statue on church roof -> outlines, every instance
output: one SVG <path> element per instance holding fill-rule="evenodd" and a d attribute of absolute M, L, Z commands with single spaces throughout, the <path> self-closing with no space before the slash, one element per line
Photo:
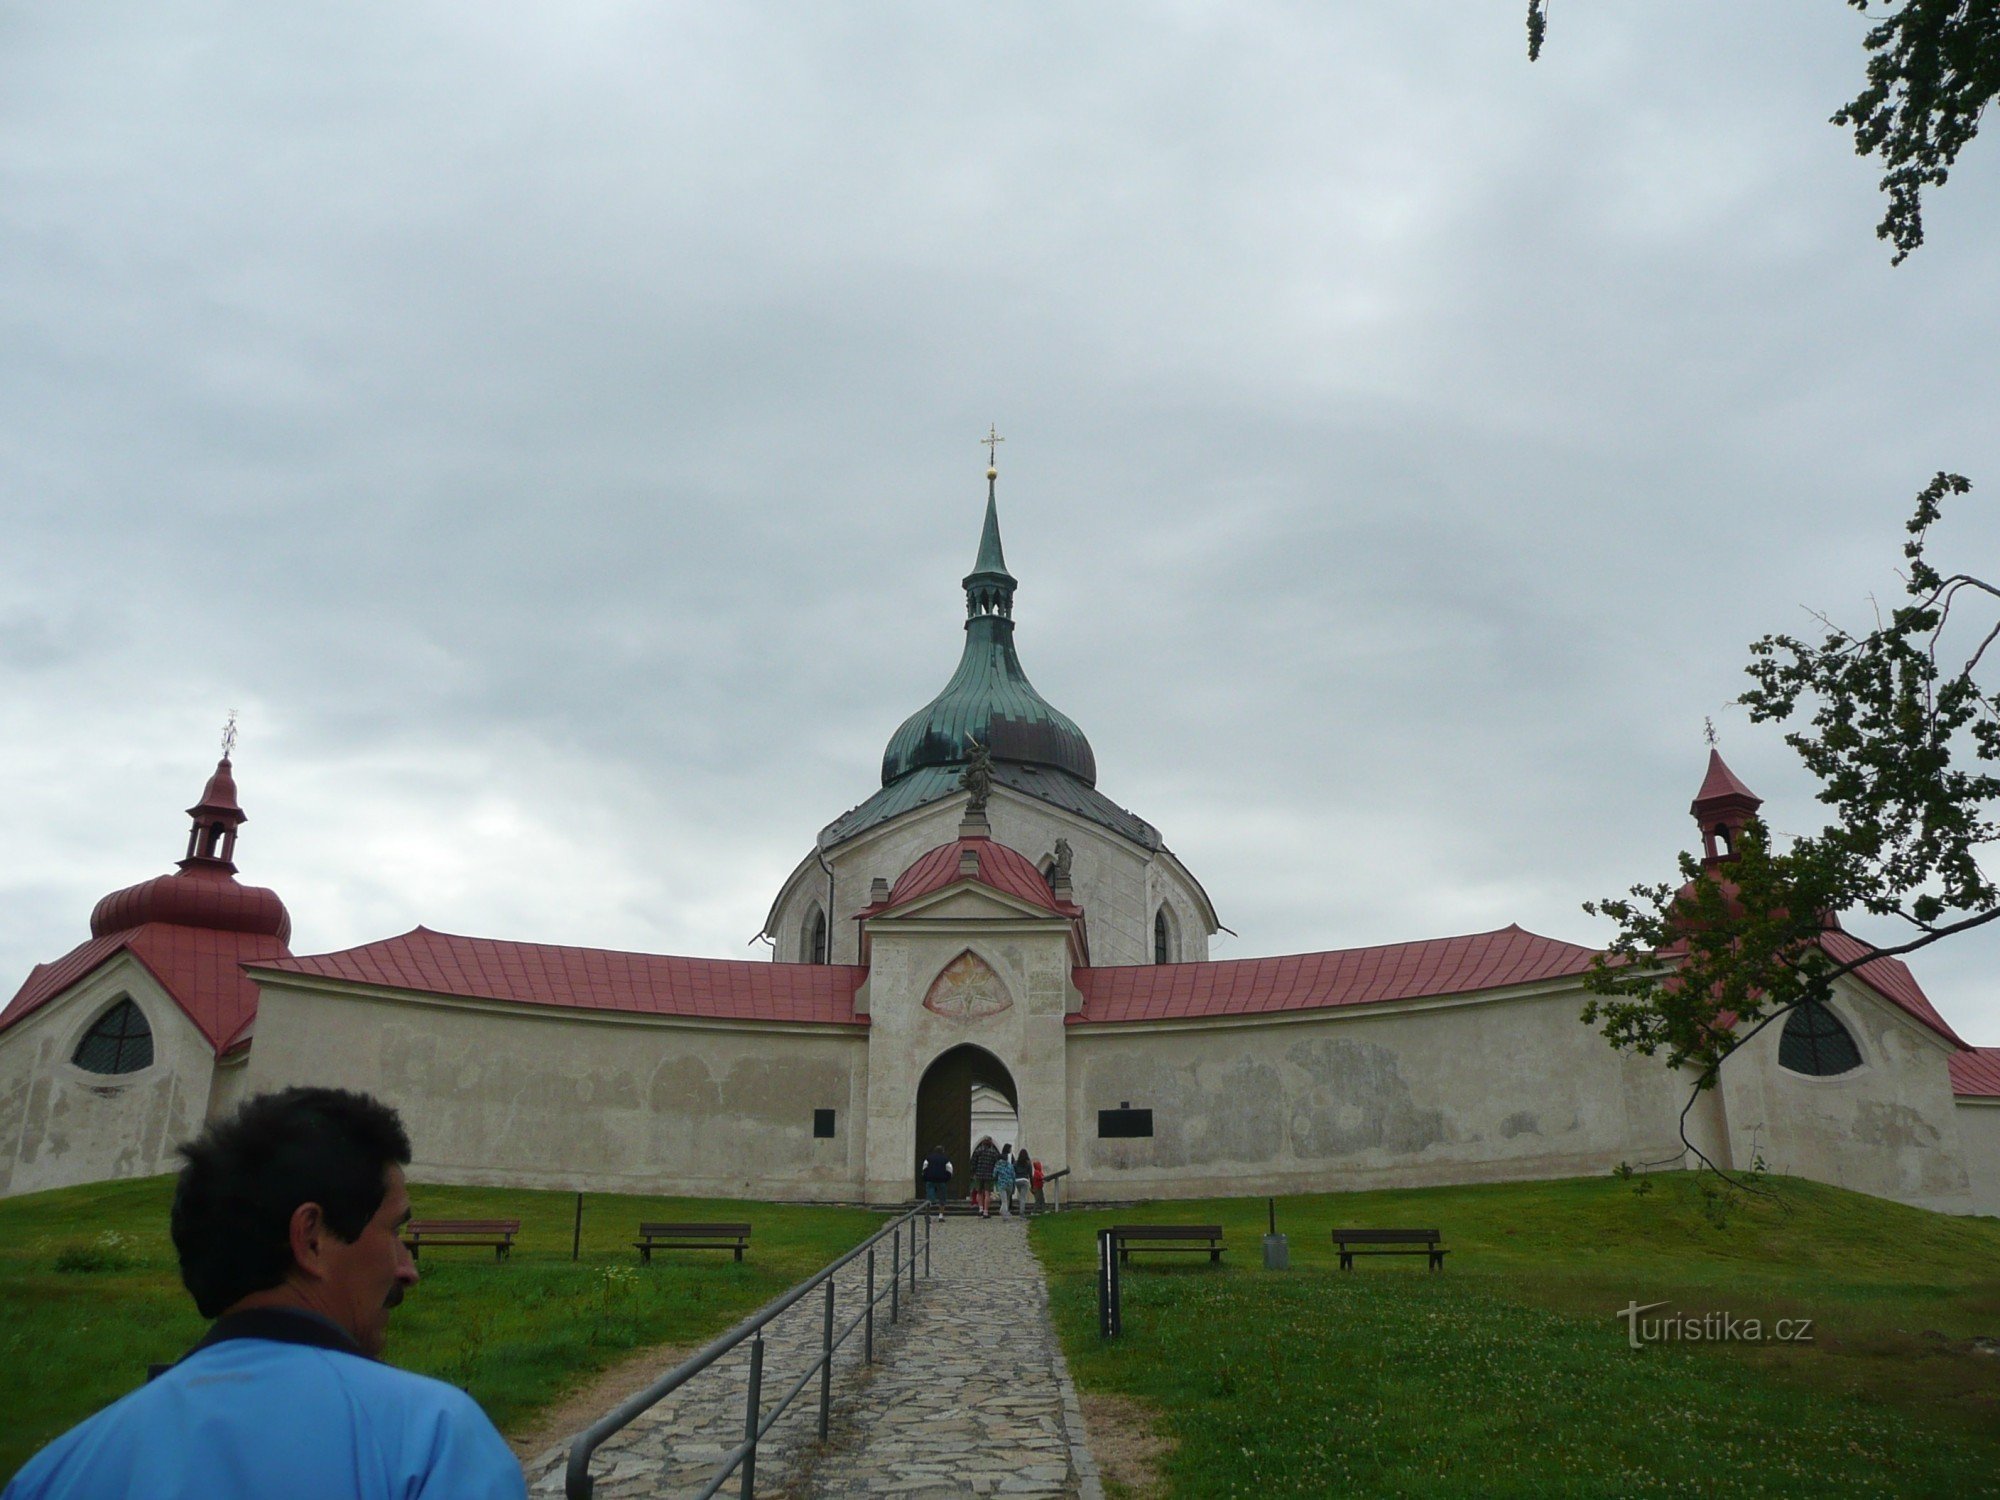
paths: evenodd
<path fill-rule="evenodd" d="M 959 779 L 959 785 L 971 795 L 965 812 L 969 816 L 985 814 L 992 783 L 992 758 L 987 747 L 968 734 L 966 738 L 969 749 L 964 770 Z"/>

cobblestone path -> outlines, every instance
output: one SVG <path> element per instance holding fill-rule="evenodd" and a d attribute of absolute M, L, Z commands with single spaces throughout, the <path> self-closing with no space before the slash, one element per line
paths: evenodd
<path fill-rule="evenodd" d="M 1101 1498 L 1102 1491 L 1085 1443 L 1081 1415 L 1049 1316 L 1045 1283 L 1020 1220 L 950 1219 L 934 1227 L 932 1279 L 890 1357 L 876 1368 L 836 1422 L 828 1452 L 809 1467 L 798 1493 L 819 1500 L 881 1495 L 922 1499 L 969 1496 Z"/>
<path fill-rule="evenodd" d="M 900 1300 L 901 1320 L 892 1328 L 886 1298 L 877 1309 L 874 1367 L 864 1367 L 859 1331 L 835 1357 L 832 1439 L 822 1452 L 817 1443 L 818 1381 L 811 1382 L 759 1445 L 756 1494 L 773 1498 L 895 1495 L 913 1500 L 950 1496 L 1067 1497 L 1100 1500 L 1102 1490 L 1084 1444 L 1081 1418 L 1048 1315 L 1045 1286 L 1019 1221 L 955 1219 L 932 1226 L 932 1276 L 910 1298 L 906 1273 Z M 742 1439 L 749 1357 L 746 1342 L 600 1447 L 591 1465 L 598 1500 L 671 1500 L 696 1493 L 728 1450 Z M 797 1380 L 818 1352 L 824 1314 L 823 1296 L 816 1291 L 767 1327 L 763 1376 L 765 1410 Z M 527 1465 L 532 1495 L 562 1495 L 566 1445 Z M 836 1278 L 837 1328 L 859 1313 L 866 1270 L 858 1262 Z M 878 1255 L 878 1286 L 887 1282 L 888 1245 Z M 740 1481 L 733 1476 L 721 1493 L 734 1498 Z"/>

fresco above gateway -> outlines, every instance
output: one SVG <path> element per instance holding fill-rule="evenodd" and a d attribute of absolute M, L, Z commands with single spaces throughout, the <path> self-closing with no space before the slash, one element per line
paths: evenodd
<path fill-rule="evenodd" d="M 925 1007 L 944 1017 L 971 1020 L 996 1014 L 1010 1007 L 1012 1000 L 1000 978 L 984 960 L 968 950 L 947 964 L 931 985 L 924 1002 Z"/>

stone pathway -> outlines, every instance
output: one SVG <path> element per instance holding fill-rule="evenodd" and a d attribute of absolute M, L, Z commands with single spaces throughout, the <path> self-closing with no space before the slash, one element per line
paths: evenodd
<path fill-rule="evenodd" d="M 1049 1318 L 1045 1285 L 1020 1221 L 962 1219 L 932 1225 L 932 1275 L 911 1298 L 905 1273 L 899 1324 L 891 1326 L 887 1299 L 877 1307 L 874 1367 L 863 1366 L 860 1331 L 835 1355 L 832 1438 L 823 1452 L 817 1443 L 818 1381 L 810 1383 L 759 1444 L 756 1494 L 784 1500 L 889 1495 L 915 1500 L 965 1496 L 1101 1498 L 1102 1490 L 1084 1442 L 1080 1410 Z M 667 1500 L 694 1494 L 742 1434 L 749 1347 L 746 1342 L 600 1447 L 591 1465 L 598 1500 Z M 825 1305 L 817 1290 L 766 1328 L 763 1386 L 765 1410 L 799 1378 L 818 1351 Z M 535 1497 L 562 1495 L 566 1445 L 526 1466 Z M 836 1278 L 837 1329 L 859 1313 L 865 1270 L 858 1262 Z M 878 1286 L 885 1283 L 890 1257 L 886 1243 L 878 1254 Z M 735 1497 L 740 1480 L 734 1475 L 721 1493 Z"/>
<path fill-rule="evenodd" d="M 934 1227 L 932 1282 L 920 1295 L 917 1313 L 835 1426 L 829 1451 L 810 1466 L 797 1493 L 822 1500 L 890 1494 L 921 1499 L 968 1496 L 1099 1498 L 1102 1492 L 1084 1440 L 1080 1410 L 1049 1318 L 1045 1282 L 1020 1220 L 951 1219 Z"/>

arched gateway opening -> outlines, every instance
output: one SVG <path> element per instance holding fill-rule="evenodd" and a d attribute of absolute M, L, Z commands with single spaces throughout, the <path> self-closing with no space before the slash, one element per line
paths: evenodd
<path fill-rule="evenodd" d="M 993 1134 L 996 1144 L 1019 1141 L 1019 1096 L 1011 1074 L 994 1054 L 976 1045 L 962 1044 L 939 1055 L 924 1072 L 917 1093 L 915 1142 L 912 1163 L 916 1197 L 924 1191 L 916 1170 L 933 1145 L 942 1144 L 955 1169 L 947 1194 L 956 1200 L 967 1196 L 971 1186 L 969 1164 L 973 1142 L 979 1134 Z M 977 1112 L 979 1129 L 973 1128 Z"/>

